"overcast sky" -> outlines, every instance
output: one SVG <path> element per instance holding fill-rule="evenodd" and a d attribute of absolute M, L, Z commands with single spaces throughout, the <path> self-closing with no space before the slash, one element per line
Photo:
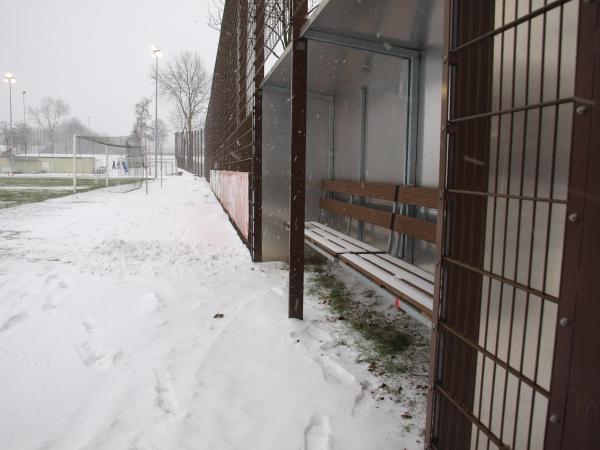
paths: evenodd
<path fill-rule="evenodd" d="M 194 50 L 200 53 L 208 70 L 212 74 L 219 34 L 206 26 L 207 0 L 1 0 L 0 17 L 0 73 L 12 72 L 18 81 L 13 86 L 13 121 L 21 121 L 23 116 L 22 90 L 26 90 L 26 106 L 36 106 L 42 97 L 47 96 L 64 99 L 71 107 L 71 114 L 77 116 L 86 124 L 89 116 L 93 130 L 112 135 L 128 135 L 134 121 L 134 105 L 143 96 L 154 97 L 154 83 L 149 77 L 153 62 L 149 48 L 152 43 L 160 47 L 165 57 L 183 50 Z M 9 121 L 9 85 L 0 81 L 0 121 Z M 159 100 L 159 117 L 167 118 L 167 103 Z"/>

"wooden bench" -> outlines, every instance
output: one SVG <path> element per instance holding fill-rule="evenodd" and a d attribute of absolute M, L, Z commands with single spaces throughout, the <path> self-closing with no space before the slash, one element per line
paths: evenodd
<path fill-rule="evenodd" d="M 358 273 L 368 281 L 398 299 L 401 307 L 410 314 L 426 322 L 431 320 L 433 300 L 434 278 L 433 274 L 390 254 L 393 233 L 397 233 L 435 244 L 436 238 L 436 223 L 405 215 L 408 206 L 422 207 L 432 210 L 437 209 L 438 194 L 436 189 L 383 183 L 366 183 L 338 180 L 323 180 L 321 189 L 323 194 L 320 203 L 321 211 L 347 218 L 348 232 L 352 220 L 375 225 L 389 232 L 388 251 L 372 246 L 319 222 L 306 222 L 305 239 L 307 244 L 327 257 Z M 367 200 L 388 202 L 388 210 L 384 210 L 385 204 L 379 208 L 367 205 Z M 330 193 L 343 194 L 348 198 L 346 202 L 332 198 Z M 356 204 L 357 197 L 361 199 L 360 204 Z"/>

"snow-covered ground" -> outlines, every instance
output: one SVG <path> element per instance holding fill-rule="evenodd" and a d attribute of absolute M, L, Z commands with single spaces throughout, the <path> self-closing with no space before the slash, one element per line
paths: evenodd
<path fill-rule="evenodd" d="M 287 275 L 279 264 L 253 264 L 207 184 L 190 176 L 166 178 L 163 189 L 152 183 L 147 197 L 143 188 L 123 195 L 99 190 L 0 211 L 0 449 L 264 449 L 422 449 L 417 427 L 407 427 L 403 406 L 388 399 L 378 401 L 371 393 L 379 381 L 363 367 L 348 362 L 323 318 L 325 306 L 308 300 L 303 321 L 287 319 Z"/>

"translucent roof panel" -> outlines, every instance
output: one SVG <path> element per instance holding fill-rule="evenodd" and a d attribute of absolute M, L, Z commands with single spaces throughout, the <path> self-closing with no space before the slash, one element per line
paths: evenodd
<path fill-rule="evenodd" d="M 373 73 L 373 69 L 377 69 L 377 65 L 386 60 L 392 61 L 398 59 L 395 57 L 376 54 L 368 51 L 314 41 L 309 41 L 307 81 L 308 91 L 313 94 L 336 95 L 341 87 L 354 80 L 368 80 Z M 285 53 L 266 79 L 264 85 L 273 86 L 286 89 L 291 89 L 291 54 Z"/>
<path fill-rule="evenodd" d="M 422 48 L 431 14 L 433 0 L 323 0 L 317 12 L 311 18 L 308 28 L 312 30 L 327 32 L 344 36 L 391 44 L 414 49 Z"/>
<path fill-rule="evenodd" d="M 339 85 L 347 78 L 360 77 L 369 71 L 373 54 L 369 51 L 351 46 L 333 45 L 311 38 L 310 32 L 318 32 L 332 36 L 330 44 L 336 42 L 336 36 L 344 38 L 352 38 L 354 43 L 361 47 L 360 42 L 371 43 L 387 49 L 393 47 L 424 51 L 441 42 L 443 2 L 439 0 L 323 0 L 311 16 L 303 31 L 309 38 L 308 65 L 308 92 L 335 95 Z M 291 68 L 291 49 L 288 48 L 267 75 L 264 84 L 289 89 Z"/>

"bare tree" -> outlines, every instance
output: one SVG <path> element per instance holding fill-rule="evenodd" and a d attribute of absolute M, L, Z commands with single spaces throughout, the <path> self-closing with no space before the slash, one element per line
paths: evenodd
<path fill-rule="evenodd" d="M 61 136 L 65 144 L 65 152 L 72 151 L 73 135 L 86 135 L 88 136 L 92 134 L 91 132 L 83 123 L 78 117 L 72 117 L 72 118 L 64 122 L 57 127 L 56 133 L 58 142 Z"/>
<path fill-rule="evenodd" d="M 221 31 L 223 13 L 225 5 L 226 0 L 211 0 L 208 5 L 207 24 L 209 27 L 217 31 Z"/>
<path fill-rule="evenodd" d="M 37 123 L 47 134 L 51 144 L 52 152 L 54 152 L 55 136 L 55 132 L 62 119 L 69 113 L 70 109 L 68 105 L 61 99 L 55 99 L 48 97 L 43 97 L 38 108 L 29 108 L 30 115 L 34 118 Z"/>
<path fill-rule="evenodd" d="M 169 134 L 169 130 L 167 126 L 163 120 L 159 118 L 158 121 L 158 137 L 159 147 L 162 147 L 165 140 Z M 153 130 L 156 125 L 156 121 L 153 121 L 152 126 L 151 124 Z M 152 140 L 154 139 L 154 135 L 152 135 L 150 139 Z"/>
<path fill-rule="evenodd" d="M 152 134 L 151 132 L 152 128 L 150 124 L 152 117 L 150 113 L 150 107 L 152 100 L 146 97 L 142 97 L 140 101 L 136 103 L 135 108 L 135 115 L 136 119 L 133 125 L 133 129 L 132 134 L 140 134 L 147 133 Z"/>
<path fill-rule="evenodd" d="M 181 123 L 174 124 L 184 126 L 183 131 L 191 131 L 200 120 L 201 116 L 206 110 L 210 92 L 211 80 L 202 62 L 201 58 L 196 52 L 185 51 L 176 55 L 166 62 L 158 74 L 158 83 L 162 94 L 167 96 L 174 104 L 177 111 L 176 116 Z M 151 76 L 154 80 L 154 71 Z"/>
<path fill-rule="evenodd" d="M 173 108 L 169 115 L 169 121 L 175 130 L 180 130 L 184 131 L 187 127 L 186 120 L 182 113 L 180 108 Z"/>
<path fill-rule="evenodd" d="M 27 155 L 27 146 L 31 139 L 32 130 L 26 123 L 22 122 L 18 122 L 14 127 L 13 134 L 14 132 L 14 143 L 20 150 L 23 154 Z"/>
<path fill-rule="evenodd" d="M 265 36 L 265 46 L 269 54 L 273 54 L 278 58 L 282 52 L 291 42 L 292 38 L 290 22 L 291 18 L 290 4 L 290 0 L 264 0 L 265 10 L 264 16 Z M 227 0 L 210 0 L 208 7 L 207 24 L 210 28 L 219 31 L 221 30 L 223 14 Z M 307 0 L 309 5 L 309 12 L 312 12 L 319 4 L 322 0 Z M 251 0 L 249 3 L 249 20 L 253 20 L 254 12 L 254 4 Z M 254 38 L 249 32 L 248 36 L 249 42 Z M 252 41 L 248 43 L 252 46 Z"/>
<path fill-rule="evenodd" d="M 10 146 L 13 141 L 14 143 L 14 129 L 11 134 L 10 125 L 6 122 L 0 122 L 0 142 L 4 145 L 5 149 L 2 153 L 4 155 L 10 155 Z"/>
<path fill-rule="evenodd" d="M 265 0 L 265 47 L 273 54 L 279 57 L 280 51 L 285 49 L 291 42 L 291 36 L 289 0 Z M 207 25 L 211 28 L 217 31 L 221 30 L 223 14 L 227 0 L 211 0 L 208 6 L 208 14 Z M 251 41 L 253 37 L 250 33 L 248 35 L 249 45 L 253 45 Z M 254 3 L 249 3 L 250 8 L 254 8 Z M 249 14 L 250 18 L 254 14 Z"/>

